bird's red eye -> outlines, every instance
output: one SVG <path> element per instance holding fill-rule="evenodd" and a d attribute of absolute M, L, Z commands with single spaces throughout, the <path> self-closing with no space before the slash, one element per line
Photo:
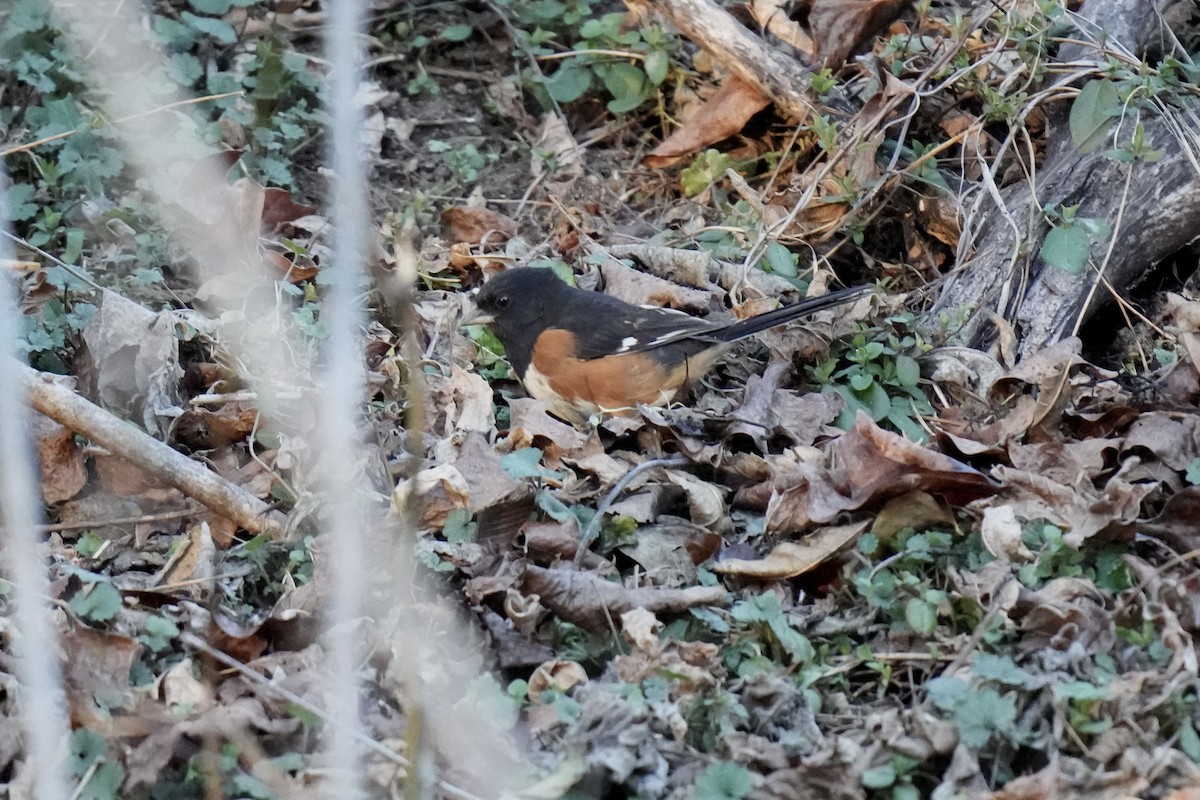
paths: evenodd
<path fill-rule="evenodd" d="M 497 309 L 503 310 L 509 307 L 511 303 L 511 298 L 507 295 L 501 295 L 496 299 L 495 304 Z"/>

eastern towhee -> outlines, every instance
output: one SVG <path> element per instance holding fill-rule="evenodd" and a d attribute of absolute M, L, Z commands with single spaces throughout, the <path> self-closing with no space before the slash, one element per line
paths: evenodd
<path fill-rule="evenodd" d="M 490 279 L 474 299 L 480 315 L 471 321 L 488 323 L 506 350 L 507 358 L 529 394 L 545 402 L 556 416 L 580 425 L 596 414 L 629 412 L 639 404 L 664 405 L 680 396 L 692 381 L 704 375 L 737 341 L 808 314 L 857 298 L 871 289 L 866 286 L 848 288 L 785 306 L 732 323 L 712 322 L 670 309 L 636 306 L 609 295 L 574 288 L 557 277 L 550 269 L 525 267 L 508 270 Z"/>

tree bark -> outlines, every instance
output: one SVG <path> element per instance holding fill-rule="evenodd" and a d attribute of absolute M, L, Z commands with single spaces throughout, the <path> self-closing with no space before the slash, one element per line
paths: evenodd
<path fill-rule="evenodd" d="M 776 50 L 760 37 L 750 31 L 710 0 L 657 0 L 653 3 L 645 2 L 630 3 L 665 16 L 681 33 L 713 56 L 718 62 L 771 99 L 780 112 L 798 121 L 804 120 L 814 108 L 809 95 L 811 70 L 789 56 Z"/>
<path fill-rule="evenodd" d="M 959 268 L 951 277 L 924 321 L 931 334 L 950 320 L 963 322 L 951 339 L 980 348 L 996 336 L 984 309 L 994 309 L 1018 327 L 1021 353 L 1033 353 L 1073 333 L 1076 324 L 1112 298 L 1092 267 L 1075 276 L 1046 263 L 1040 252 L 1050 227 L 1041 208 L 1079 205 L 1076 217 L 1106 219 L 1116 242 L 1100 241 L 1091 248 L 1092 263 L 1102 269 L 1103 278 L 1119 293 L 1133 283 L 1148 267 L 1200 235 L 1200 151 L 1191 132 L 1196 129 L 1196 105 L 1187 100 L 1184 108 L 1157 103 L 1157 109 L 1140 108 L 1147 147 L 1165 152 L 1160 161 L 1123 163 L 1106 156 L 1109 143 L 1088 154 L 1080 151 L 1071 140 L 1064 107 L 1051 114 L 1047 156 L 1033 183 L 1023 182 L 986 195 L 973 217 L 982 221 L 974 234 L 965 233 L 959 245 Z M 1081 20 L 1082 38 L 1094 39 L 1106 31 L 1106 40 L 1142 57 L 1159 53 L 1173 41 L 1162 21 L 1176 16 L 1181 3 L 1171 0 L 1101 0 L 1084 4 L 1088 19 Z M 1059 59 L 1076 62 L 1093 56 L 1084 45 L 1067 44 L 1060 50 Z M 1119 127 L 1122 145 L 1128 142 L 1138 116 L 1128 113 Z"/>

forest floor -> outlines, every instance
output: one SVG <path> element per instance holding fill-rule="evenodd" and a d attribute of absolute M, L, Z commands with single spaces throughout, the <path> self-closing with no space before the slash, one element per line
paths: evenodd
<path fill-rule="evenodd" d="M 1200 414 L 1200 304 L 1184 279 L 1196 262 L 1186 251 L 1056 344 L 1019 359 L 1020 328 L 997 314 L 989 343 L 957 341 L 958 320 L 926 312 L 968 256 L 986 187 L 1034 180 L 1048 128 L 1107 123 L 1092 93 L 1041 94 L 1067 15 L 1055 2 L 961 10 L 949 4 L 819 3 L 794 22 L 776 8 L 770 47 L 830 64 L 809 74 L 814 112 L 800 125 L 661 19 L 592 1 L 378 3 L 369 18 L 362 146 L 370 184 L 372 290 L 363 342 L 372 432 L 361 492 L 395 506 L 412 564 L 400 578 L 431 590 L 399 620 L 379 605 L 355 628 L 366 650 L 360 673 L 370 796 L 402 797 L 418 776 L 435 796 L 499 796 L 474 760 L 524 764 L 510 797 L 1187 798 L 1200 796 L 1197 632 L 1200 628 Z M 287 534 L 251 533 L 54 422 L 36 425 L 50 560 L 73 731 L 71 765 L 82 797 L 317 797 L 324 791 L 326 714 L 333 696 L 320 633 L 332 553 L 298 465 L 313 457 L 313 398 L 325 360 L 322 308 L 330 250 L 320 6 L 219 0 L 160 3 L 144 19 L 166 52 L 165 85 L 203 100 L 173 111 L 233 167 L 228 197 L 188 197 L 186 176 L 172 212 L 163 212 L 41 0 L 21 0 L 0 15 L 0 118 L 16 249 L 10 269 L 24 310 L 23 344 L 35 368 L 77 377 L 80 391 L 290 515 Z M 680 403 L 572 427 L 523 392 L 491 331 L 468 320 L 470 290 L 509 267 L 548 268 L 583 287 L 715 319 L 734 319 L 849 284 L 876 287 L 856 302 L 742 343 Z M 207 304 L 228 277 L 205 275 L 187 254 L 213 221 L 246 209 L 269 276 L 237 275 L 239 293 L 264 288 L 288 356 L 267 382 L 248 374 L 247 328 Z M 1049 267 L 1078 274 L 1104 228 L 1049 208 L 1056 231 L 1042 250 Z M 0 726 L 0 796 L 22 797 L 32 780 L 16 725 Z M 481 722 L 460 741 L 438 723 L 432 685 L 458 679 L 455 713 Z M 1162 63 L 1091 73 L 1119 89 Z M 17 636 L 0 618 L 0 677 L 8 681 Z M 0 716 L 19 714 L 18 693 L 2 689 Z M 363 580 L 369 599 L 397 592 L 372 576 Z M 381 564 L 397 542 L 372 530 Z M 394 276 L 417 276 L 416 293 L 394 290 Z M 598 538 L 575 558 L 585 532 Z"/>

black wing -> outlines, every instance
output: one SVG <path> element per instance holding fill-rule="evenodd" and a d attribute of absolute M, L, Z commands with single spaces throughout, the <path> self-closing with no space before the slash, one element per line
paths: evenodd
<path fill-rule="evenodd" d="M 596 298 L 614 299 L 616 303 L 588 304 L 587 314 L 573 314 L 569 317 L 576 336 L 578 358 L 593 359 L 615 354 L 639 352 L 655 348 L 663 344 L 684 339 L 709 340 L 709 335 L 725 326 L 677 311 L 663 308 L 632 306 L 607 295 L 597 294 Z M 720 339 L 712 338 L 715 344 Z"/>

